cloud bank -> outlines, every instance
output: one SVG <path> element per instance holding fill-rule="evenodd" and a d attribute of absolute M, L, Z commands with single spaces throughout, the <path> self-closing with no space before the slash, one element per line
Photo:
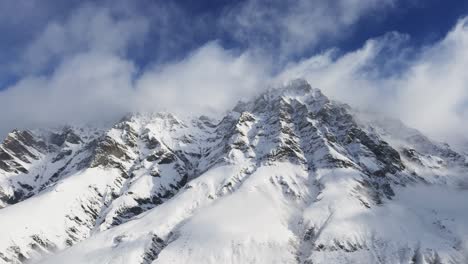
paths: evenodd
<path fill-rule="evenodd" d="M 344 101 L 360 107 L 378 111 L 399 118 L 408 124 L 421 130 L 439 139 L 456 143 L 457 140 L 466 140 L 468 129 L 468 76 L 465 71 L 468 67 L 468 17 L 459 20 L 452 30 L 441 40 L 417 51 L 416 56 L 411 49 L 409 36 L 396 33 L 389 33 L 382 37 L 370 40 L 360 49 L 340 56 L 334 56 L 333 50 L 323 53 L 290 65 L 278 78 L 284 79 L 302 76 L 315 86 L 319 87 L 327 94 L 336 99 Z M 388 70 L 397 68 L 393 72 Z"/>
<path fill-rule="evenodd" d="M 353 25 L 364 17 L 378 14 L 384 16 L 386 10 L 395 6 L 395 0 L 364 0 L 360 1 L 350 0 L 321 1 L 315 0 L 276 0 L 270 1 L 250 0 L 226 12 L 222 22 L 235 37 L 255 47 L 266 48 L 270 51 L 278 53 L 281 60 L 287 59 L 288 55 L 299 55 L 306 50 L 318 45 L 320 41 L 329 39 L 344 38 L 352 34 Z"/>
<path fill-rule="evenodd" d="M 265 66 L 262 59 L 257 60 L 246 51 L 235 51 L 223 49 L 217 41 L 207 42 L 181 59 L 165 63 L 153 63 L 142 70 L 133 59 L 131 52 L 145 41 L 150 30 L 149 26 L 155 19 L 134 12 L 120 13 L 109 7 L 103 7 L 92 4 L 84 4 L 62 22 L 52 21 L 44 29 L 26 48 L 22 56 L 15 66 L 25 76 L 16 83 L 0 93 L 0 104 L 4 110 L 0 114 L 0 135 L 4 135 L 14 128 L 23 128 L 58 125 L 66 123 L 89 123 L 118 119 L 128 112 L 139 111 L 174 111 L 179 113 L 208 114 L 226 110 L 234 104 L 239 98 L 246 97 L 256 92 L 256 88 L 264 86 L 268 79 Z M 172 8 L 164 6 L 159 12 L 167 11 Z M 167 52 L 169 48 L 160 48 L 157 52 Z M 183 11 L 170 11 L 170 14 L 179 14 Z M 156 25 L 168 26 L 164 23 Z M 159 32 L 163 36 L 167 34 Z"/>
<path fill-rule="evenodd" d="M 461 19 L 443 39 L 424 47 L 412 47 L 411 37 L 394 31 L 369 40 L 359 49 L 345 53 L 333 48 L 305 57 L 306 52 L 324 41 L 343 38 L 352 33 L 353 25 L 365 17 L 383 15 L 387 10 L 395 8 L 398 2 L 391 0 L 380 1 L 372 0 L 359 1 L 349 0 L 327 1 L 272 1 L 267 6 L 264 1 L 250 0 L 222 9 L 219 16 L 203 14 L 195 18 L 186 18 L 187 12 L 177 6 L 160 3 L 155 10 L 143 12 L 131 2 L 123 0 L 112 6 L 89 3 L 81 4 L 62 19 L 51 21 L 24 47 L 22 54 L 12 67 L 22 77 L 16 82 L 0 92 L 0 136 L 16 127 L 21 128 L 48 126 L 66 123 L 82 123 L 116 119 L 130 111 L 172 111 L 184 113 L 220 113 L 232 107 L 239 99 L 248 97 L 272 84 L 300 77 L 305 78 L 314 86 L 320 88 L 331 97 L 365 109 L 376 110 L 398 118 L 438 139 L 453 142 L 463 140 L 468 131 L 468 61 L 468 18 Z M 242 45 L 231 48 L 215 38 L 204 41 L 177 59 L 149 61 L 143 67 L 134 54 L 141 50 L 160 59 L 181 48 L 198 36 L 206 36 L 206 24 L 213 24 L 211 28 L 220 34 L 226 34 Z M 159 41 L 147 42 L 156 33 Z"/>

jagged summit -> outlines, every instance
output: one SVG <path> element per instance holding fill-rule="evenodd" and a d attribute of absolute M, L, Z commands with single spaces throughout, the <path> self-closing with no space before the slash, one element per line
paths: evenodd
<path fill-rule="evenodd" d="M 468 197 L 460 188 L 467 185 L 467 164 L 464 156 L 399 123 L 385 122 L 378 118 L 361 118 L 348 106 L 331 100 L 303 80 L 295 80 L 282 87 L 265 91 L 248 102 L 241 102 L 219 122 L 204 116 L 194 118 L 178 117 L 170 113 L 141 113 L 128 115 L 108 129 L 69 127 L 47 131 L 12 131 L 0 147 L 0 262 L 83 263 L 408 263 L 466 262 L 464 244 L 468 235 L 466 205 L 457 202 Z M 444 198 L 434 202 L 434 195 L 440 195 Z"/>
<path fill-rule="evenodd" d="M 266 93 L 274 97 L 277 96 L 304 96 L 308 95 L 312 93 L 320 93 L 320 90 L 317 88 L 312 88 L 312 86 L 304 79 L 295 79 L 277 87 L 268 89 Z"/>
<path fill-rule="evenodd" d="M 285 84 L 270 88 L 263 92 L 258 95 L 253 99 L 246 102 L 244 101 L 239 102 L 233 110 L 233 111 L 237 112 L 241 112 L 248 109 L 248 107 L 251 107 L 260 104 L 264 101 L 287 100 L 293 98 L 300 99 L 306 101 L 309 103 L 315 102 L 315 103 L 327 101 L 328 103 L 329 99 L 317 88 L 313 88 L 306 80 L 302 79 L 295 79 Z"/>

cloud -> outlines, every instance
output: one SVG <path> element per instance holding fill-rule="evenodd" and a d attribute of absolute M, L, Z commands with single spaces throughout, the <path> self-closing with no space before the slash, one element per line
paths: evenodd
<path fill-rule="evenodd" d="M 390 32 L 381 37 L 368 40 L 360 49 L 342 54 L 337 49 L 331 49 L 324 52 L 302 60 L 298 62 L 293 62 L 286 66 L 284 70 L 275 79 L 283 82 L 292 78 L 306 78 L 312 85 L 325 91 L 330 96 L 337 100 L 348 102 L 367 108 L 371 107 L 377 96 L 378 97 L 390 99 L 392 95 L 390 78 L 388 78 L 388 74 L 393 77 L 395 75 L 387 69 L 403 68 L 407 67 L 407 58 L 405 51 L 405 46 L 409 40 L 409 36 L 394 32 Z"/>
<path fill-rule="evenodd" d="M 261 65 L 248 53 L 238 53 L 224 49 L 214 41 L 203 46 L 181 61 L 164 65 L 157 65 L 143 72 L 138 72 L 136 67 L 131 61 L 114 54 L 95 51 L 80 53 L 69 58 L 59 65 L 50 76 L 28 77 L 6 90 L 0 93 L 0 105 L 9 111 L 0 112 L 1 135 L 15 127 L 23 128 L 106 121 L 118 119 L 128 112 L 139 111 L 168 111 L 185 114 L 213 114 L 225 111 L 241 98 L 249 97 L 261 87 L 265 87 L 268 79 L 265 65 Z"/>
<path fill-rule="evenodd" d="M 408 73 L 399 81 L 397 99 L 400 104 L 400 115 L 414 126 L 430 132 L 438 137 L 453 138 L 467 137 L 468 127 L 467 111 L 468 107 L 468 76 L 465 71 L 468 67 L 468 17 L 461 19 L 442 41 L 424 50 L 419 59 L 410 67 Z"/>
<path fill-rule="evenodd" d="M 56 64 L 73 55 L 82 52 L 116 53 L 121 54 L 125 54 L 129 46 L 136 40 L 141 41 L 144 37 L 148 30 L 148 23 L 147 18 L 135 15 L 117 18 L 109 8 L 96 6 L 92 4 L 85 4 L 73 12 L 66 21 L 53 21 L 48 24 L 40 35 L 26 47 L 19 65 L 15 65 L 18 69 L 27 73 L 36 73 L 42 70 L 51 64 Z"/>
<path fill-rule="evenodd" d="M 96 119 L 108 119 L 120 115 L 127 110 L 126 100 L 131 94 L 131 83 L 134 66 L 130 63 L 115 56 L 96 53 L 86 53 L 75 56 L 59 66 L 50 77 L 43 76 L 26 78 L 7 90 L 0 93 L 0 105 L 9 111 L 3 111 L 0 115 L 0 121 L 2 128 L 8 130 L 14 127 L 19 127 L 57 125 L 62 123 L 97 121 Z"/>
<path fill-rule="evenodd" d="M 130 1 L 120 0 L 110 5 L 86 2 L 62 18 L 53 19 L 44 28 L 25 48 L 15 67 L 22 77 L 18 82 L 0 92 L 0 106 L 8 111 L 0 111 L 0 135 L 4 135 L 12 129 L 51 126 L 67 123 L 91 123 L 118 119 L 128 112 L 137 111 L 159 111 L 163 110 L 196 114 L 220 112 L 225 111 L 241 98 L 246 97 L 257 91 L 259 87 L 264 87 L 267 80 L 266 66 L 263 59 L 257 59 L 248 51 L 231 50 L 225 49 L 216 41 L 207 42 L 188 53 L 187 56 L 163 63 L 156 61 L 150 62 L 148 66 L 143 68 L 134 61 L 135 51 L 148 44 L 145 40 L 151 35 L 160 40 L 150 43 L 155 47 L 145 49 L 147 53 L 163 53 L 158 58 L 164 57 L 164 53 L 170 53 L 182 46 L 192 38 L 199 31 L 189 32 L 189 28 L 193 29 L 203 24 L 203 19 L 196 19 L 196 23 L 189 24 L 184 16 L 185 11 L 172 4 L 145 5 L 146 9 Z"/>
<path fill-rule="evenodd" d="M 29 45 L 30 41 L 38 34 L 40 34 L 49 21 L 58 19 L 61 17 L 65 17 L 82 2 L 78 0 L 61 1 L 59 0 L 18 0 L 16 1 L 0 1 L 0 32 L 2 35 L 2 40 L 0 43 L 0 59 L 2 62 L 0 65 L 0 90 L 7 84 L 22 76 L 17 76 L 17 65 L 20 58 L 25 51 L 25 47 Z"/>
<path fill-rule="evenodd" d="M 313 85 L 321 88 L 327 94 L 336 99 L 344 101 L 356 106 L 382 112 L 401 119 L 408 124 L 421 130 L 438 139 L 447 141 L 456 144 L 461 140 L 466 140 L 468 129 L 468 76 L 465 71 L 468 67 L 468 18 L 462 18 L 456 25 L 442 40 L 417 50 L 411 47 L 409 36 L 396 33 L 389 33 L 382 37 L 370 40 L 360 49 L 346 54 L 338 55 L 332 50 L 289 65 L 276 79 L 282 80 L 293 77 L 303 76 Z"/>
<path fill-rule="evenodd" d="M 394 6 L 394 0 L 335 0 L 331 1 L 289 0 L 268 1 L 254 0 L 249 0 L 238 5 L 234 8 L 228 10 L 222 19 L 222 23 L 228 31 L 232 32 L 236 39 L 248 43 L 251 48 L 267 49 L 279 53 L 280 57 L 288 57 L 292 55 L 301 55 L 305 50 L 313 48 L 321 41 L 328 39 L 337 39 L 347 37 L 352 31 L 352 26 L 362 18 L 374 14 L 382 14 L 386 10 Z"/>
<path fill-rule="evenodd" d="M 269 79 L 268 72 L 268 67 L 261 58 L 256 58 L 247 52 L 240 53 L 224 49 L 216 42 L 210 42 L 194 52 L 184 59 L 175 63 L 157 67 L 144 73 L 136 82 L 137 108 L 147 109 L 156 108 L 182 112 L 187 111 L 199 113 L 214 113 L 229 109 L 240 99 L 251 96 L 261 88 L 266 86 Z M 154 97 L 154 100 L 147 100 Z"/>

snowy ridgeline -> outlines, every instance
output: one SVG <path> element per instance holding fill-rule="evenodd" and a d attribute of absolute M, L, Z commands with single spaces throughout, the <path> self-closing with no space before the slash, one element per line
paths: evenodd
<path fill-rule="evenodd" d="M 240 103 L 219 122 L 206 117 L 179 118 L 167 113 L 129 115 L 110 128 L 71 127 L 36 131 L 12 131 L 0 147 L 0 263 L 297 263 L 468 263 L 468 166 L 464 156 L 452 150 L 449 146 L 432 141 L 417 131 L 406 127 L 400 122 L 354 111 L 349 106 L 332 101 L 303 81 L 296 81 L 284 87 L 267 91 L 250 102 Z"/>

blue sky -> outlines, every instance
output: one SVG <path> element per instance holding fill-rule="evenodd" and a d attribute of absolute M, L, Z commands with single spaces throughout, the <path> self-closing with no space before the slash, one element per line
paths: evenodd
<path fill-rule="evenodd" d="M 401 1 L 395 0 L 300 0 L 188 1 L 127 0 L 103 1 L 16 0 L 0 2 L 0 60 L 0 102 L 2 106 L 0 135 L 15 127 L 43 126 L 66 122 L 87 122 L 112 119 L 128 111 L 166 110 L 185 112 L 222 112 L 240 99 L 248 97 L 269 85 L 297 77 L 305 78 L 330 96 L 362 108 L 378 110 L 398 118 L 442 140 L 449 138 L 463 138 L 466 128 L 468 86 L 462 73 L 465 66 L 466 25 L 464 19 L 468 12 L 468 1 L 418 0 Z M 434 108 L 432 118 L 440 124 L 436 127 L 433 120 L 427 118 L 428 108 Z M 412 98 L 418 93 L 429 94 L 417 99 Z M 434 81 L 435 73 L 445 73 Z M 434 99 L 439 92 L 445 95 Z"/>
<path fill-rule="evenodd" d="M 265 43 L 258 43 L 235 37 L 233 32 L 223 26 L 220 18 L 249 1 L 228 1 L 224 0 L 194 1 L 182 0 L 169 2 L 165 1 L 138 0 L 136 1 L 120 1 L 114 11 L 116 16 L 126 12 L 134 12 L 146 17 L 157 16 L 162 9 L 168 10 L 168 17 L 163 30 L 174 32 L 173 36 L 165 35 L 161 38 L 159 19 L 149 19 L 149 30 L 142 46 L 129 47 L 127 56 L 141 67 L 156 62 L 161 63 L 182 58 L 195 49 L 212 40 L 218 40 L 225 48 L 244 50 L 256 45 L 271 48 L 271 52 L 277 52 L 276 47 L 268 47 L 267 43 L 277 42 L 279 35 L 265 34 Z M 441 39 L 452 28 L 456 21 L 468 13 L 468 2 L 456 0 L 429 0 L 425 1 L 411 0 L 409 1 L 394 1 L 382 10 L 377 9 L 364 14 L 350 25 L 343 28 L 342 37 L 325 37 L 318 43 L 300 49 L 297 53 L 289 54 L 287 60 L 296 60 L 333 47 L 343 52 L 347 52 L 361 47 L 368 39 L 377 37 L 391 31 L 396 31 L 411 36 L 411 45 L 417 46 L 428 45 Z M 0 89 L 5 89 L 23 76 L 12 65 L 19 60 L 30 42 L 37 38 L 50 22 L 60 23 L 67 20 L 77 9 L 86 4 L 85 1 L 72 0 L 68 1 L 51 0 L 39 1 L 20 0 L 18 1 L 3 1 L 0 5 L 1 10 L 0 31 L 2 38 L 0 45 L 0 58 L 2 62 L 0 80 Z M 263 1 L 262 6 L 276 5 L 281 16 L 281 1 Z M 110 2 L 102 1 L 88 1 L 98 7 L 110 6 Z M 167 41 L 171 41 L 171 48 L 165 47 Z M 181 31 L 185 36 L 174 36 Z M 194 28 L 194 22 L 200 26 Z M 117 9 L 128 9 L 123 11 Z"/>

